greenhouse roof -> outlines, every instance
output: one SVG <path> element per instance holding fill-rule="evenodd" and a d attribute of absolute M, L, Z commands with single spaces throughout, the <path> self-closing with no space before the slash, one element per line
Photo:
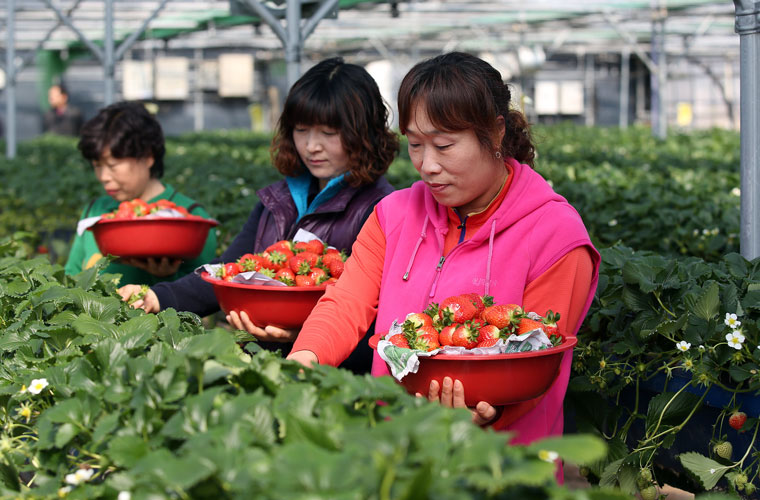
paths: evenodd
<path fill-rule="evenodd" d="M 382 1 L 340 0 L 337 17 L 323 19 L 305 43 L 304 56 L 317 58 L 329 53 L 352 53 L 387 57 L 452 50 L 501 51 L 523 46 L 540 46 L 547 51 L 606 53 L 647 48 L 652 32 L 653 19 L 665 19 L 666 51 L 682 53 L 687 49 L 694 55 L 725 57 L 727 51 L 738 53 L 738 37 L 734 31 L 735 11 L 731 2 L 707 0 L 588 0 L 569 2 L 554 0 L 524 0 Z M 115 40 L 122 40 L 148 23 L 141 44 L 175 48 L 245 47 L 271 51 L 274 58 L 283 47 L 275 33 L 255 15 L 244 13 L 230 6 L 246 0 L 113 0 Z M 104 38 L 105 20 L 104 0 L 15 0 L 15 46 L 18 51 L 42 49 L 63 50 L 82 45 L 80 37 L 56 15 L 56 9 L 71 20 L 71 24 L 87 38 L 96 42 Z M 0 30 L 0 47 L 7 43 L 7 10 L 11 0 L 0 0 L 0 9 L 4 13 Z M 283 1 L 267 3 L 273 10 L 284 10 Z"/>

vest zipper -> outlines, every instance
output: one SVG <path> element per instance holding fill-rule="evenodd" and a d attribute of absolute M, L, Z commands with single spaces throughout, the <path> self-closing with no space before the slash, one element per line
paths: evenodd
<path fill-rule="evenodd" d="M 440 275 L 442 267 L 445 261 L 445 256 L 441 256 L 438 264 L 436 268 L 436 272 L 434 280 L 429 296 L 432 299 L 435 295 L 437 285 Z"/>

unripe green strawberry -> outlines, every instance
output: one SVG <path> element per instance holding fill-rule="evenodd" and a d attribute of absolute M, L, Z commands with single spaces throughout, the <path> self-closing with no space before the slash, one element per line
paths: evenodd
<path fill-rule="evenodd" d="M 579 473 L 583 478 L 588 477 L 590 470 L 587 466 L 582 466 L 580 467 L 579 468 Z"/>
<path fill-rule="evenodd" d="M 719 443 L 714 446 L 714 451 L 718 456 L 727 460 L 730 460 L 732 455 L 732 445 L 729 441 L 725 441 Z"/>
<path fill-rule="evenodd" d="M 639 491 L 642 500 L 657 500 L 659 496 L 657 489 L 655 485 L 651 485 Z"/>
<path fill-rule="evenodd" d="M 753 483 L 749 482 L 748 483 L 744 485 L 744 490 L 747 495 L 751 495 L 756 491 L 756 487 Z"/>
<path fill-rule="evenodd" d="M 734 481 L 737 487 L 744 487 L 747 483 L 748 479 L 746 475 L 742 473 L 735 476 Z"/>

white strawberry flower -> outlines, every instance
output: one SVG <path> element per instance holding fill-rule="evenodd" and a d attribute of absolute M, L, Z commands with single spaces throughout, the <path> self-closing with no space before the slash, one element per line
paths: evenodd
<path fill-rule="evenodd" d="M 740 350 L 744 341 L 745 341 L 745 337 L 740 330 L 735 330 L 725 336 L 729 346 L 735 349 Z"/>
<path fill-rule="evenodd" d="M 118 500 L 131 500 L 131 493 L 128 491 L 122 491 L 118 494 L 117 499 Z"/>
<path fill-rule="evenodd" d="M 681 351 L 685 352 L 689 350 L 691 346 L 691 344 L 687 342 L 682 340 L 676 344 L 676 348 Z"/>
<path fill-rule="evenodd" d="M 611 219 L 608 223 L 609 226 L 612 227 L 616 226 L 618 223 L 617 219 Z"/>
<path fill-rule="evenodd" d="M 32 380 L 27 390 L 31 393 L 35 395 L 39 394 L 43 390 L 49 385 L 48 381 L 44 378 L 36 379 Z"/>
<path fill-rule="evenodd" d="M 738 197 L 741 195 L 741 191 L 739 187 L 735 187 L 730 191 L 731 195 Z"/>
<path fill-rule="evenodd" d="M 558 453 L 554 451 L 544 450 L 540 450 L 538 454 L 538 458 L 544 461 L 552 463 L 556 461 L 559 457 Z"/>
<path fill-rule="evenodd" d="M 94 469 L 89 468 L 85 469 L 78 469 L 73 473 L 67 474 L 65 477 L 65 482 L 75 486 L 90 480 L 94 473 Z"/>
<path fill-rule="evenodd" d="M 58 489 L 57 496 L 60 498 L 64 498 L 72 491 L 72 487 L 70 486 L 65 486 Z"/>
<path fill-rule="evenodd" d="M 737 315 L 733 313 L 726 313 L 724 323 L 731 328 L 734 329 L 738 328 L 741 324 L 741 322 L 737 319 Z"/>

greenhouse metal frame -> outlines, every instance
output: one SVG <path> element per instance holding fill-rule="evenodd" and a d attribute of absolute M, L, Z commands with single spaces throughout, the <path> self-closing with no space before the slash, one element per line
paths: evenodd
<path fill-rule="evenodd" d="M 6 156 L 16 156 L 16 125 L 15 88 L 18 73 L 31 63 L 37 50 L 88 50 L 103 66 L 104 104 L 115 100 L 115 65 L 135 45 L 156 43 L 192 47 L 222 46 L 226 43 L 270 48 L 286 61 L 289 84 L 299 77 L 303 52 L 319 57 L 323 51 L 363 54 L 369 59 L 379 54 L 388 59 L 408 54 L 411 59 L 451 50 L 505 51 L 520 47 L 540 45 L 550 52 L 569 48 L 579 53 L 618 53 L 623 62 L 634 56 L 651 71 L 651 119 L 653 135 L 665 138 L 667 125 L 661 88 L 667 85 L 667 56 L 687 47 L 692 56 L 739 53 L 740 66 L 741 190 L 741 252 L 748 260 L 760 256 L 760 177 L 758 173 L 760 120 L 760 103 L 757 96 L 758 76 L 760 0 L 734 0 L 734 11 L 727 3 L 705 0 L 596 1 L 588 0 L 560 6 L 550 1 L 533 2 L 528 6 L 516 0 L 483 1 L 479 0 L 441 1 L 282 0 L 266 2 L 259 0 L 22 0 L 2 0 L 0 7 L 6 14 L 3 27 L 5 47 Z M 626 126 L 627 93 L 620 91 L 620 125 Z M 628 83 L 627 64 L 621 65 L 621 88 Z"/>

